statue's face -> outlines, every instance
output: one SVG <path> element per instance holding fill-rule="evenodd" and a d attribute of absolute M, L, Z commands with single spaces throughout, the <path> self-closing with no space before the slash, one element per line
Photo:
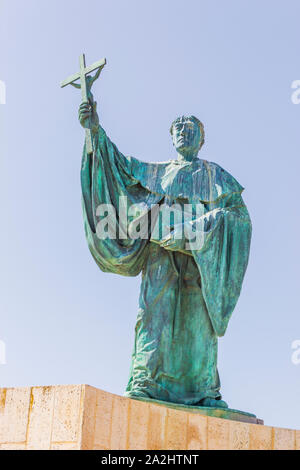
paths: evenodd
<path fill-rule="evenodd" d="M 201 135 L 201 131 L 199 125 L 192 120 L 188 118 L 181 118 L 179 121 L 175 122 L 172 128 L 172 140 L 177 152 L 185 156 L 192 154 L 198 153 L 200 148 L 203 136 Z"/>

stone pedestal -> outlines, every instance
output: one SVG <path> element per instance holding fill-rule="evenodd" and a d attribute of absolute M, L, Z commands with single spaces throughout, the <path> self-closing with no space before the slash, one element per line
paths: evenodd
<path fill-rule="evenodd" d="M 0 389 L 0 449 L 88 449 L 125 450 L 129 449 L 166 450 L 243 449 L 300 449 L 300 431 L 272 427 L 233 420 L 238 418 L 234 409 L 232 417 L 226 415 L 227 419 L 207 416 L 196 409 L 191 409 L 187 407 L 169 406 L 162 402 L 149 402 L 122 397 L 85 385 L 37 387 Z"/>

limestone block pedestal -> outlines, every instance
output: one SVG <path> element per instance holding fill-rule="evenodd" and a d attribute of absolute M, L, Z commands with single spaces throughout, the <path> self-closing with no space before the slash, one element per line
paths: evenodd
<path fill-rule="evenodd" d="M 14 388 L 0 388 L 0 449 L 84 449 L 127 450 L 131 449 L 166 450 L 245 449 L 300 449 L 300 431 L 272 427 L 246 422 L 234 421 L 232 417 L 227 419 L 207 416 L 194 409 L 173 407 L 163 403 L 134 400 L 109 393 L 87 385 L 69 385 L 61 386 Z"/>

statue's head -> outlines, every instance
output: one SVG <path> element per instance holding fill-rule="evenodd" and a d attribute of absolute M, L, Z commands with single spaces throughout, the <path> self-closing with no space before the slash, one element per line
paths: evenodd
<path fill-rule="evenodd" d="M 198 153 L 204 143 L 205 136 L 204 131 L 204 126 L 200 120 L 193 116 L 182 116 L 173 121 L 170 130 L 172 136 L 173 144 L 179 154 L 186 158 L 194 158 Z"/>

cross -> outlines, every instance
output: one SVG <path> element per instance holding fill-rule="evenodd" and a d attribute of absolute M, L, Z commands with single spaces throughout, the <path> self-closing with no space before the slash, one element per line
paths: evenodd
<path fill-rule="evenodd" d="M 79 59 L 80 70 L 79 72 L 68 77 L 68 78 L 61 82 L 61 88 L 71 84 L 75 85 L 76 80 L 80 80 L 80 85 L 77 86 L 81 88 L 82 100 L 84 102 L 88 102 L 88 95 L 91 87 L 93 83 L 99 75 L 106 62 L 105 58 L 99 61 L 94 63 L 90 66 L 86 67 L 85 56 L 86 55 L 82 54 Z M 88 154 L 93 154 L 93 147 L 90 126 L 89 126 L 85 129 L 86 135 L 86 150 Z M 91 73 L 96 70 L 98 70 L 94 77 L 87 84 L 87 75 Z"/>

